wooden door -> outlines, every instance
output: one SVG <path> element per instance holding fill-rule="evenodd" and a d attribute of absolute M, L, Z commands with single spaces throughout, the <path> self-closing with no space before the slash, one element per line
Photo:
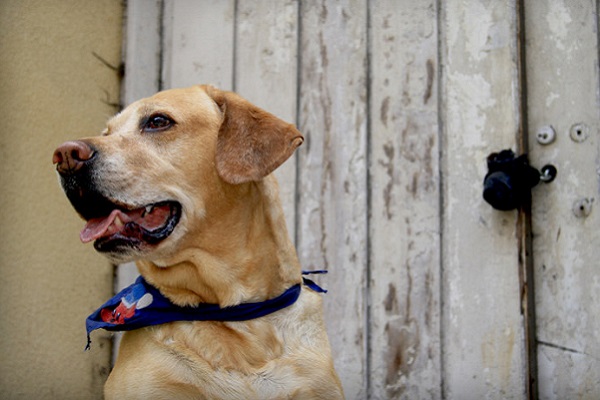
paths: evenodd
<path fill-rule="evenodd" d="M 289 228 L 304 269 L 329 269 L 319 283 L 330 290 L 324 299 L 326 319 L 336 364 L 348 399 L 573 398 L 600 397 L 597 307 L 600 294 L 597 196 L 599 192 L 597 4 L 590 0 L 545 2 L 499 1 L 269 0 L 255 1 L 129 0 L 128 5 L 125 92 L 126 103 L 160 89 L 207 82 L 234 91 L 299 127 L 307 139 L 296 155 L 277 171 Z M 481 193 L 487 154 L 507 148 L 520 152 L 530 149 L 532 165 L 553 164 L 560 170 L 557 181 L 534 189 L 533 213 L 496 211 L 483 201 Z M 558 136 L 554 144 L 543 146 L 536 142 L 537 128 L 553 124 Z M 582 212 L 573 212 L 574 203 L 588 199 Z M 579 125 L 582 137 L 570 138 Z"/>

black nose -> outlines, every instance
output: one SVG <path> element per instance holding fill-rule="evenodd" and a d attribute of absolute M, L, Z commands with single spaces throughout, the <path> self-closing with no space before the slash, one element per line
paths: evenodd
<path fill-rule="evenodd" d="M 87 143 L 80 141 L 70 141 L 62 144 L 55 150 L 52 161 L 57 165 L 57 171 L 62 175 L 69 175 L 74 173 L 79 170 L 82 166 L 94 156 L 94 151 Z"/>

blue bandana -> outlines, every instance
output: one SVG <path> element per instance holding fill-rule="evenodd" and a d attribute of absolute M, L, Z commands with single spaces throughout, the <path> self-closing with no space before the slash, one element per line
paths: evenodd
<path fill-rule="evenodd" d="M 127 331 L 174 321 L 246 321 L 267 315 L 292 305 L 298 299 L 301 289 L 301 284 L 294 285 L 277 297 L 262 302 L 252 303 L 244 303 L 234 306 L 222 308 L 215 304 L 200 304 L 194 307 L 190 306 L 182 307 L 174 304 L 160 293 L 158 289 L 148 283 L 140 276 L 132 285 L 124 289 L 104 304 L 87 318 L 86 322 L 87 336 L 87 343 L 86 350 L 90 348 L 91 341 L 90 336 L 91 332 L 100 328 L 110 331 Z M 314 291 L 322 293 L 328 292 L 310 280 L 303 277 L 303 283 Z M 326 273 L 327 271 L 321 270 L 317 271 L 302 271 L 303 275 L 307 274 Z"/>

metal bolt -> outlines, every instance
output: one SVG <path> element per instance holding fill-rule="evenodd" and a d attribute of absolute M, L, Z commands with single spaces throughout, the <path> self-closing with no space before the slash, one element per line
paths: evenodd
<path fill-rule="evenodd" d="M 540 180 L 545 183 L 549 183 L 553 181 L 556 178 L 557 174 L 557 169 L 554 165 L 548 164 L 541 168 L 540 173 Z"/>
<path fill-rule="evenodd" d="M 543 145 L 547 145 L 553 143 L 556 137 L 556 134 L 554 128 L 551 125 L 540 127 L 536 135 L 537 142 Z"/>
<path fill-rule="evenodd" d="M 589 131 L 588 126 L 582 123 L 578 123 L 573 125 L 570 129 L 570 136 L 572 140 L 578 143 L 584 142 L 588 137 L 589 135 Z"/>
<path fill-rule="evenodd" d="M 576 217 L 581 218 L 585 218 L 590 215 L 592 210 L 592 206 L 595 198 L 583 198 L 574 202 L 573 207 L 573 212 Z"/>

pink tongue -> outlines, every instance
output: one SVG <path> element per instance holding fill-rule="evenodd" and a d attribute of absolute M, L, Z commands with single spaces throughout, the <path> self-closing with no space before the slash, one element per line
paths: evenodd
<path fill-rule="evenodd" d="M 134 210 L 125 212 L 117 209 L 113 210 L 108 217 L 95 218 L 88 221 L 86 225 L 80 234 L 80 238 L 83 243 L 87 243 L 102 237 L 110 236 L 120 232 L 124 234 L 125 225 L 132 222 L 147 230 L 155 230 L 166 224 L 170 215 L 170 207 L 164 203 L 164 205 L 152 207 L 148 212 L 145 208 L 141 208 Z"/>
<path fill-rule="evenodd" d="M 104 218 L 97 218 L 89 220 L 80 234 L 80 240 L 84 243 L 88 243 L 101 237 L 111 235 L 121 230 L 125 224 L 132 220 L 129 216 L 118 209 L 112 211 L 108 217 Z M 114 223 L 117 217 L 118 216 L 122 224 Z"/>

